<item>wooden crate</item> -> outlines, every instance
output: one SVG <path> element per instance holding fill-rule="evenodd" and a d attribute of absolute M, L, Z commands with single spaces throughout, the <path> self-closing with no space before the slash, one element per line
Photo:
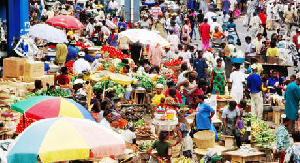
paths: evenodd
<path fill-rule="evenodd" d="M 235 139 L 234 136 L 222 135 L 221 138 L 221 140 L 225 141 L 225 147 L 226 149 L 230 149 L 234 148 Z"/>
<path fill-rule="evenodd" d="M 227 152 L 224 152 L 223 155 L 230 156 L 231 156 L 231 163 L 246 163 L 248 161 L 255 161 L 262 162 L 262 156 L 265 154 L 262 152 L 255 152 L 247 153 L 239 151 L 231 151 Z M 225 160 L 228 161 L 230 160 Z"/>

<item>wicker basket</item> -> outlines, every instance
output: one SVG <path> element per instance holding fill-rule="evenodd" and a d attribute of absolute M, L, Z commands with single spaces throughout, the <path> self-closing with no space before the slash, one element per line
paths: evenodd
<path fill-rule="evenodd" d="M 204 149 L 209 148 L 213 148 L 215 144 L 215 133 L 213 131 L 203 130 L 205 131 L 200 131 L 195 134 L 194 135 L 194 141 L 197 147 L 197 148 Z"/>

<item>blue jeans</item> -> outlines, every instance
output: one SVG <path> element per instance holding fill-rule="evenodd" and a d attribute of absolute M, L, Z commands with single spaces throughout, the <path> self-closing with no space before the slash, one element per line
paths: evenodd
<path fill-rule="evenodd" d="M 196 38 L 195 24 L 195 22 L 190 22 L 191 24 L 191 28 L 192 30 L 190 34 L 191 40 L 194 33 L 195 37 Z"/>

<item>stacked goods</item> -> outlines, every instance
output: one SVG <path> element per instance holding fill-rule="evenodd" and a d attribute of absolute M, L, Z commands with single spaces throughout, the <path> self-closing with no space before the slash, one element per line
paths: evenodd
<path fill-rule="evenodd" d="M 161 84 L 166 85 L 167 84 L 166 77 L 161 75 L 158 75 L 154 76 L 152 79 L 151 77 L 151 82 L 153 82 L 154 86 L 158 84 Z"/>
<path fill-rule="evenodd" d="M 134 100 L 130 99 L 129 99 L 125 101 L 120 102 L 122 103 L 120 104 L 130 105 L 134 104 Z"/>
<path fill-rule="evenodd" d="M 122 107 L 122 111 L 121 109 L 120 113 L 122 117 L 123 118 L 129 121 L 137 121 L 141 119 L 142 119 L 142 118 L 144 114 L 144 109 L 139 107 L 136 107 L 131 106 L 127 107 Z"/>
<path fill-rule="evenodd" d="M 31 77 L 29 78 L 25 77 L 23 81 L 26 82 L 35 82 L 35 80 L 41 80 L 42 82 L 43 88 L 41 89 L 47 89 L 47 85 L 51 86 L 54 85 L 54 75 L 41 75 L 43 76 L 35 77 Z"/>
<path fill-rule="evenodd" d="M 244 125 L 244 127 L 245 128 L 241 129 L 241 134 L 244 135 L 246 130 L 247 122 L 249 120 L 251 120 L 251 136 L 254 142 L 259 144 L 256 145 L 260 147 L 268 148 L 270 144 L 271 143 L 275 142 L 276 138 L 270 127 L 268 127 L 265 121 L 258 119 L 254 116 L 250 114 L 247 114 L 249 115 L 245 118 L 242 118 L 242 121 Z"/>
<path fill-rule="evenodd" d="M 114 48 L 116 47 L 108 46 L 103 46 L 101 49 L 102 53 L 103 52 L 111 58 L 120 58 L 118 59 L 130 58 L 130 57 L 124 54 L 123 53 L 121 50 Z"/>
<path fill-rule="evenodd" d="M 1 81 L 0 84 L 0 104 L 2 105 L 6 105 L 14 103 L 21 99 L 26 93 L 31 92 L 34 88 L 34 83 L 15 82 L 8 81 Z"/>
<path fill-rule="evenodd" d="M 144 121 L 144 120 L 141 119 L 135 123 L 135 127 L 137 127 L 137 128 L 136 132 L 135 132 L 137 136 L 146 137 L 152 136 L 153 137 L 151 130 L 150 124 L 149 123 Z"/>

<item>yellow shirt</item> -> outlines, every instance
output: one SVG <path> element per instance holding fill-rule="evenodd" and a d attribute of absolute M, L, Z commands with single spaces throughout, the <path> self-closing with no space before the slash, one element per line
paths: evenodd
<path fill-rule="evenodd" d="M 165 94 L 164 96 L 162 93 L 158 95 L 157 93 L 152 99 L 152 104 L 157 105 L 159 105 L 161 102 L 161 98 L 165 98 Z"/>
<path fill-rule="evenodd" d="M 273 56 L 278 56 L 277 51 L 277 47 L 273 48 L 268 48 L 267 51 L 266 56 L 270 56 L 275 57 Z"/>

